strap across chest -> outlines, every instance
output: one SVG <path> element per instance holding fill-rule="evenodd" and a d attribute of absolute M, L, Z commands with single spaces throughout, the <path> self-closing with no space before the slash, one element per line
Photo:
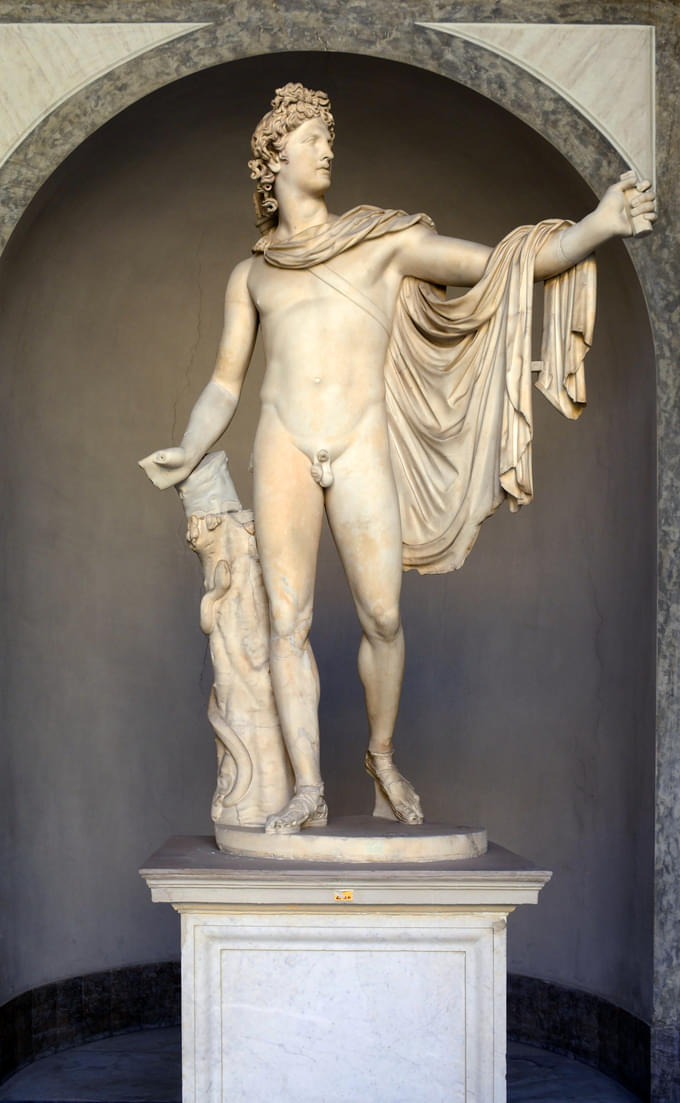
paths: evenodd
<path fill-rule="evenodd" d="M 322 263 L 306 269 L 309 273 L 344 296 L 379 323 L 388 335 L 391 336 L 391 323 L 386 314 L 369 298 L 363 292 L 348 281 L 334 269 L 327 264 Z"/>

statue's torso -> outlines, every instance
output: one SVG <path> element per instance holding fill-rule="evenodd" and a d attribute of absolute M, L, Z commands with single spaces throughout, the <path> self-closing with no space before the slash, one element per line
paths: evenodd
<path fill-rule="evenodd" d="M 280 269 L 259 257 L 253 261 L 248 282 L 249 291 L 258 310 L 265 348 L 266 370 L 261 393 L 262 403 L 271 405 L 294 438 L 311 447 L 319 438 L 328 442 L 349 435 L 368 409 L 384 402 L 383 366 L 389 337 L 384 327 L 362 307 L 305 269 Z M 390 238 L 364 242 L 333 258 L 329 266 L 361 294 L 372 301 L 390 326 L 401 278 L 391 261 L 395 254 L 395 234 Z"/>

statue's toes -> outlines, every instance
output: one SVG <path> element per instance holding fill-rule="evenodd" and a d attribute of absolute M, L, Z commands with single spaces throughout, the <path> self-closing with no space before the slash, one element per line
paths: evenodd
<path fill-rule="evenodd" d="M 301 828 L 301 824 L 296 817 L 287 818 L 287 817 L 280 815 L 269 817 L 265 824 L 265 833 L 274 834 L 295 834 L 300 832 Z"/>
<path fill-rule="evenodd" d="M 287 807 L 278 813 L 270 816 L 265 823 L 265 833 L 291 834 L 299 833 L 303 826 L 317 826 L 326 825 L 328 810 L 322 795 L 323 790 L 322 786 L 303 786 L 299 792 L 292 798 Z"/>
<path fill-rule="evenodd" d="M 395 810 L 398 817 L 401 821 L 411 825 L 416 825 L 423 822 L 423 816 L 421 812 L 411 807 L 406 806 L 402 806 Z"/>
<path fill-rule="evenodd" d="M 424 819 L 422 809 L 418 795 L 413 791 L 408 800 L 401 803 L 395 809 L 395 813 L 401 821 L 411 825 L 421 824 Z"/>

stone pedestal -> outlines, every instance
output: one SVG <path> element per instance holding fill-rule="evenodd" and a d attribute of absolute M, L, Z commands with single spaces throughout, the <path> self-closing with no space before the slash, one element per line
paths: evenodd
<path fill-rule="evenodd" d="M 505 1103 L 506 918 L 518 904 L 534 903 L 550 875 L 491 843 L 485 856 L 463 861 L 413 865 L 347 866 L 232 857 L 219 852 L 211 839 L 179 838 L 171 840 L 141 869 L 155 901 L 171 903 L 182 915 L 183 1103 L 356 1103 L 359 1099 L 381 1103 Z"/>

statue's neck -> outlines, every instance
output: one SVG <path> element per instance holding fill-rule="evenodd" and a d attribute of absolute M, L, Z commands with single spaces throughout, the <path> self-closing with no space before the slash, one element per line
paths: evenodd
<path fill-rule="evenodd" d="M 276 196 L 279 202 L 278 219 L 278 225 L 273 234 L 274 240 L 285 240 L 313 226 L 320 225 L 328 221 L 329 216 L 324 197 L 298 196 Z"/>

